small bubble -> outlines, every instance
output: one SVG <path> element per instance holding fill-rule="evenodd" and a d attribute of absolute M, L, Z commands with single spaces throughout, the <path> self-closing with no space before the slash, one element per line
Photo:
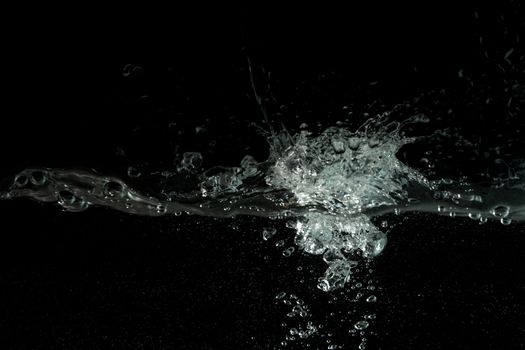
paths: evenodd
<path fill-rule="evenodd" d="M 132 178 L 137 178 L 141 176 L 141 172 L 136 168 L 131 166 L 127 168 L 127 175 Z"/>
<path fill-rule="evenodd" d="M 291 247 L 289 247 L 284 250 L 283 249 L 283 253 L 282 251 L 283 256 L 287 257 L 291 256 L 295 249 L 293 246 Z"/>
<path fill-rule="evenodd" d="M 366 300 L 366 302 L 371 303 L 373 303 L 377 301 L 377 297 L 374 295 L 369 296 Z"/>
<path fill-rule="evenodd" d="M 297 314 L 301 312 L 302 311 L 303 311 L 302 307 L 300 305 L 296 305 L 292 308 L 292 312 L 297 313 Z"/>
<path fill-rule="evenodd" d="M 262 233 L 263 239 L 263 240 L 267 241 L 269 240 L 276 234 L 277 230 L 274 228 L 264 228 Z"/>
<path fill-rule="evenodd" d="M 32 172 L 30 180 L 33 185 L 35 185 L 39 186 L 45 184 L 45 183 L 47 180 L 47 176 L 45 172 L 38 170 Z"/>
<path fill-rule="evenodd" d="M 122 196 L 123 194 L 123 185 L 115 181 L 110 181 L 106 183 L 105 183 L 103 188 L 103 192 L 105 196 L 110 197 Z"/>
<path fill-rule="evenodd" d="M 357 330 L 363 330 L 369 327 L 369 322 L 364 320 L 361 320 L 354 324 L 354 328 Z"/>
<path fill-rule="evenodd" d="M 156 212 L 159 214 L 165 214 L 167 212 L 167 208 L 166 206 L 162 204 L 158 204 L 156 207 Z"/>
<path fill-rule="evenodd" d="M 438 205 L 437 211 L 442 213 L 443 212 L 445 211 L 445 207 L 441 205 Z"/>
<path fill-rule="evenodd" d="M 277 294 L 275 298 L 278 299 L 283 299 L 286 295 L 286 293 L 285 292 L 281 292 Z"/>
<path fill-rule="evenodd" d="M 501 218 L 505 218 L 509 214 L 510 210 L 510 208 L 506 206 L 502 205 L 499 206 L 495 207 L 494 207 L 491 212 L 495 217 Z"/>
<path fill-rule="evenodd" d="M 279 247 L 283 247 L 285 243 L 284 240 L 280 240 L 276 242 L 275 245 L 275 246 L 279 248 Z"/>
<path fill-rule="evenodd" d="M 468 214 L 469 218 L 470 218 L 474 220 L 479 220 L 481 216 L 481 214 L 479 213 L 470 213 Z"/>
<path fill-rule="evenodd" d="M 73 193 L 63 190 L 65 191 L 60 191 L 58 194 L 58 200 L 59 204 L 64 205 L 68 205 L 73 204 L 76 199 L 76 198 Z"/>
<path fill-rule="evenodd" d="M 501 224 L 506 225 L 510 225 L 512 221 L 511 218 L 505 217 L 500 219 Z"/>
<path fill-rule="evenodd" d="M 14 181 L 14 185 L 17 187 L 23 187 L 27 185 L 29 181 L 28 177 L 24 175 L 19 175 L 15 177 Z"/>
<path fill-rule="evenodd" d="M 317 285 L 318 286 L 316 287 L 325 292 L 329 290 L 330 288 L 328 281 L 324 280 L 326 279 L 321 279 Z"/>

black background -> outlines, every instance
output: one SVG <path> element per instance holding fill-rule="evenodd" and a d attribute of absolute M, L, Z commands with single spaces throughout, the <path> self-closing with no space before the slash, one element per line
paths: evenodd
<path fill-rule="evenodd" d="M 488 38 L 500 29 L 499 14 L 517 7 L 509 2 L 486 8 L 439 3 L 374 5 L 287 9 L 262 5 L 252 8 L 167 8 L 147 9 L 126 7 L 115 12 L 104 9 L 22 9 L 9 11 L 13 23 L 3 32 L 4 86 L 0 155 L 2 180 L 29 166 L 84 167 L 124 176 L 127 166 L 147 162 L 154 168 L 169 168 L 180 151 L 203 151 L 207 164 L 236 165 L 247 152 L 262 160 L 266 155 L 266 143 L 250 125 L 262 119 L 251 90 L 247 61 L 249 56 L 261 82 L 271 73 L 272 88 L 282 103 L 299 98 L 295 89 L 306 81 L 313 96 L 310 108 L 320 113 L 308 116 L 308 122 L 319 120 L 328 125 L 338 120 L 327 112 L 351 91 L 377 80 L 381 87 L 374 96 L 394 104 L 424 91 L 453 86 L 460 68 L 474 71 L 483 65 L 479 39 L 481 31 Z M 274 246 L 262 242 L 259 235 L 265 220 L 246 219 L 235 222 L 187 217 L 153 219 L 134 217 L 97 208 L 79 214 L 63 213 L 56 206 L 16 201 L 0 203 L 3 221 L 0 248 L 0 342 L 5 349 L 91 349 L 98 348 L 133 349 L 271 349 L 282 341 L 284 331 L 280 325 L 286 313 L 272 302 L 277 291 L 298 289 L 311 296 L 318 315 L 323 313 L 323 297 L 316 296 L 315 273 L 321 273 L 323 264 L 299 255 L 287 261 Z M 525 232 L 522 225 L 503 226 L 493 222 L 482 226 L 467 220 L 414 215 L 392 233 L 387 251 L 377 260 L 375 278 L 384 289 L 377 307 L 378 320 L 369 339 L 369 349 L 520 349 L 525 345 L 523 252 Z M 295 267 L 300 263 L 317 270 L 298 286 Z M 304 120 L 290 113 L 284 116 L 284 123 L 293 130 Z M 283 238 L 293 235 L 282 223 L 269 223 L 279 226 Z M 475 20 L 474 10 L 485 16 L 481 24 Z M 322 340 L 312 342 L 312 347 L 325 346 Z M 195 127 L 206 127 L 203 133 L 194 133 Z M 209 140 L 218 144 L 210 151 Z"/>

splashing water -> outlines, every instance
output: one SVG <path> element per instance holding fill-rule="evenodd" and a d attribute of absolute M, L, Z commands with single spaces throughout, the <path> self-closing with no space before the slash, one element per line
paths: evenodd
<path fill-rule="evenodd" d="M 306 253 L 322 256 L 328 267 L 317 285 L 322 291 L 330 291 L 343 287 L 350 279 L 359 257 L 373 258 L 382 252 L 387 242 L 387 234 L 372 223 L 371 218 L 385 214 L 412 211 L 432 212 L 453 216 L 467 216 L 482 223 L 490 219 L 497 219 L 503 224 L 525 220 L 525 160 L 515 160 L 512 176 L 486 184 L 444 179 L 431 180 L 415 169 L 401 162 L 396 155 L 404 145 L 417 142 L 422 138 L 405 136 L 404 127 L 410 124 L 427 122 L 428 118 L 418 115 L 400 122 L 392 121 L 387 112 L 369 120 L 355 131 L 333 126 L 316 136 L 305 130 L 293 137 L 284 131 L 272 133 L 269 139 L 270 155 L 267 161 L 258 163 L 252 156 L 246 156 L 238 167 L 216 167 L 198 173 L 203 157 L 198 153 L 185 153 L 176 172 L 166 172 L 154 180 L 162 190 L 154 196 L 132 188 L 119 178 L 101 175 L 93 171 L 40 168 L 26 169 L 18 174 L 9 190 L 2 194 L 3 199 L 25 197 L 44 202 L 56 202 L 67 211 L 78 212 L 93 206 L 103 206 L 133 214 L 155 216 L 189 214 L 219 217 L 234 217 L 238 215 L 253 215 L 274 218 L 295 217 L 295 244 Z"/>

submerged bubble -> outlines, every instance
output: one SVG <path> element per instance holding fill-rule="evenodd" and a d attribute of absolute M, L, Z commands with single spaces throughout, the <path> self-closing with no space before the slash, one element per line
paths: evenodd
<path fill-rule="evenodd" d="M 369 322 L 364 320 L 360 320 L 354 324 L 354 328 L 357 330 L 363 330 L 369 327 Z"/>
<path fill-rule="evenodd" d="M 270 240 L 276 233 L 278 231 L 274 228 L 264 228 L 262 234 L 263 240 L 267 241 Z"/>
<path fill-rule="evenodd" d="M 493 216 L 500 218 L 504 218 L 508 216 L 509 215 L 510 209 L 508 206 L 503 205 L 499 205 L 499 206 L 494 207 L 491 212 Z"/>
<path fill-rule="evenodd" d="M 481 214 L 479 213 L 470 213 L 468 214 L 469 218 L 470 218 L 474 220 L 479 220 L 481 218 Z"/>
<path fill-rule="evenodd" d="M 131 166 L 127 168 L 127 175 L 132 178 L 137 178 L 141 176 L 141 172 L 136 168 Z"/>
<path fill-rule="evenodd" d="M 30 178 L 30 182 L 34 185 L 39 186 L 45 184 L 47 180 L 47 174 L 43 171 L 40 170 L 36 170 L 32 172 Z"/>
<path fill-rule="evenodd" d="M 27 176 L 23 174 L 19 174 L 21 175 L 16 176 L 14 180 L 14 185 L 17 187 L 23 187 L 27 185 L 29 181 L 29 180 Z"/>
<path fill-rule="evenodd" d="M 506 225 L 510 225 L 512 221 L 511 218 L 505 217 L 500 219 L 501 224 Z"/>
<path fill-rule="evenodd" d="M 366 302 L 373 303 L 377 301 L 377 297 L 374 295 L 369 296 L 366 300 Z"/>
<path fill-rule="evenodd" d="M 202 166 L 203 162 L 203 158 L 201 153 L 197 152 L 186 152 L 183 154 L 183 158 L 179 166 L 179 171 L 185 171 L 192 172 L 196 171 Z"/>
<path fill-rule="evenodd" d="M 284 250 L 283 249 L 282 255 L 283 253 L 283 256 L 287 257 L 291 256 L 295 249 L 295 247 L 291 246 L 293 247 L 289 247 Z"/>
<path fill-rule="evenodd" d="M 275 298 L 278 299 L 283 299 L 286 295 L 286 293 L 284 292 L 279 292 L 276 296 Z"/>
<path fill-rule="evenodd" d="M 108 181 L 104 186 L 103 191 L 104 195 L 110 197 L 121 197 L 125 194 L 123 192 L 124 188 L 122 184 L 118 182 L 114 181 Z"/>

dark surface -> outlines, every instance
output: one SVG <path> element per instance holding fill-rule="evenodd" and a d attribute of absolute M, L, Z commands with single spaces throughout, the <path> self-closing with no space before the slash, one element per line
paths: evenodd
<path fill-rule="evenodd" d="M 116 15 L 87 14 L 58 16 L 50 9 L 14 16 L 17 20 L 4 45 L 4 108 L 0 149 L 2 180 L 29 166 L 85 167 L 123 176 L 128 166 L 149 162 L 152 169 L 168 169 L 181 151 L 202 151 L 207 165 L 235 165 L 248 153 L 263 161 L 268 146 L 251 125 L 262 120 L 250 86 L 247 57 L 251 58 L 259 87 L 270 81 L 278 105 L 296 101 L 298 105 L 283 112 L 284 123 L 293 131 L 303 121 L 333 124 L 339 117 L 330 112 L 340 107 L 349 95 L 383 99 L 388 106 L 428 90 L 455 87 L 459 69 L 474 71 L 485 69 L 478 37 L 483 33 L 492 46 L 505 53 L 507 46 L 498 48 L 502 28 L 499 13 L 513 14 L 518 5 L 503 4 L 496 8 L 480 9 L 437 4 L 422 7 L 370 5 L 368 9 L 304 9 L 289 11 L 277 8 L 193 11 L 157 9 L 152 14 L 123 11 Z M 296 255 L 287 261 L 273 244 L 261 242 L 261 229 L 267 225 L 279 225 L 283 239 L 294 234 L 282 224 L 246 218 L 235 222 L 188 217 L 138 218 L 97 208 L 81 213 L 62 213 L 57 206 L 18 201 L 0 203 L 3 221 L 0 260 L 0 342 L 5 349 L 90 349 L 106 347 L 117 349 L 274 349 L 283 338 L 286 311 L 273 302 L 278 291 L 299 291 L 308 296 L 318 318 L 326 317 L 326 299 L 314 286 L 323 266 L 317 259 Z M 369 336 L 369 349 L 516 349 L 524 348 L 525 320 L 524 226 L 516 224 L 506 227 L 492 222 L 483 226 L 466 220 L 414 215 L 391 234 L 389 246 L 375 264 L 377 284 L 383 287 L 377 307 L 378 319 Z M 306 281 L 300 284 L 296 266 L 311 266 L 315 271 L 302 274 Z M 372 95 L 358 87 L 379 81 Z M 510 14 L 503 23 L 520 32 Z M 323 339 L 313 339 L 312 348 L 327 346 Z M 485 16 L 482 24 L 475 22 L 475 9 Z M 195 127 L 207 128 L 196 134 Z M 355 348 L 356 339 L 347 342 Z M 126 156 L 117 155 L 119 147 Z"/>

